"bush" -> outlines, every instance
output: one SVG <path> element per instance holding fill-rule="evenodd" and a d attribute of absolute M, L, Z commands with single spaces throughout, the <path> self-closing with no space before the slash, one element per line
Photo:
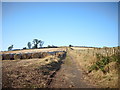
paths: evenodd
<path fill-rule="evenodd" d="M 13 45 L 12 45 L 8 47 L 8 51 L 11 51 L 13 49 Z"/>
<path fill-rule="evenodd" d="M 28 48 L 24 47 L 23 50 Z"/>
<path fill-rule="evenodd" d="M 69 47 L 74 47 L 71 45 L 69 45 Z"/>
<path fill-rule="evenodd" d="M 105 66 L 106 65 L 110 62 L 110 57 L 106 57 L 99 54 L 96 54 L 96 56 L 98 60 L 98 61 L 89 68 L 89 72 L 93 71 L 91 70 L 96 70 L 100 69 L 104 74 L 105 72 L 104 68 Z"/>
<path fill-rule="evenodd" d="M 98 58 L 97 62 L 90 67 L 89 68 L 89 72 L 93 71 L 91 70 L 96 70 L 100 69 L 104 74 L 105 72 L 104 67 L 111 62 L 118 62 L 119 63 L 120 62 L 120 58 L 118 54 L 114 54 L 111 56 L 103 56 L 100 54 L 96 54 L 97 60 Z"/>

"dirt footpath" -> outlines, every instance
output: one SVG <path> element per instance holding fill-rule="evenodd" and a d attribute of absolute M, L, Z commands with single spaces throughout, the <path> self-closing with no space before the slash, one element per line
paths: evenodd
<path fill-rule="evenodd" d="M 93 88 L 96 86 L 91 85 L 86 81 L 84 81 L 83 76 L 83 74 L 81 70 L 80 70 L 78 65 L 74 58 L 68 54 L 67 53 L 66 60 L 65 58 L 64 63 L 61 67 L 60 71 L 58 71 L 55 77 L 49 87 L 52 88 Z"/>

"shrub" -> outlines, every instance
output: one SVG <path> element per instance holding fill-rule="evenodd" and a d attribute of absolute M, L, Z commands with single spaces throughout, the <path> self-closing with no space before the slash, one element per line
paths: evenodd
<path fill-rule="evenodd" d="M 11 51 L 13 49 L 13 45 L 12 45 L 8 47 L 8 51 Z"/>
<path fill-rule="evenodd" d="M 69 45 L 69 47 L 74 47 L 71 45 Z"/>
<path fill-rule="evenodd" d="M 23 50 L 28 48 L 24 47 L 23 46 Z"/>
<path fill-rule="evenodd" d="M 104 68 L 105 66 L 106 65 L 110 62 L 110 57 L 106 56 L 108 57 L 103 56 L 99 54 L 96 54 L 96 56 L 98 60 L 98 61 L 89 68 L 89 72 L 93 71 L 91 70 L 96 70 L 101 69 L 99 70 L 103 71 L 104 74 L 105 72 Z"/>

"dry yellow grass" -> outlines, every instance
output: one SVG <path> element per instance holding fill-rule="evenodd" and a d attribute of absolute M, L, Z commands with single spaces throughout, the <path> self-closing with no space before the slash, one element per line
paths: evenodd
<path fill-rule="evenodd" d="M 111 50 L 111 53 L 109 53 L 109 49 L 110 51 L 111 49 L 108 48 L 108 49 L 106 52 L 103 48 L 94 50 L 95 49 L 82 49 L 76 48 L 78 49 L 72 49 L 74 50 L 68 49 L 68 50 L 70 54 L 70 55 L 74 56 L 74 57 L 79 64 L 81 69 L 88 74 L 84 76 L 84 78 L 94 84 L 99 86 L 100 87 L 107 88 L 105 87 L 116 88 L 118 87 L 118 78 L 119 78 L 118 74 L 119 74 L 118 70 L 120 66 L 117 62 L 112 62 L 106 65 L 104 68 L 107 73 L 103 73 L 100 69 L 96 71 L 96 70 L 91 71 L 93 72 L 88 73 L 90 67 L 98 61 L 97 56 L 96 58 L 96 53 L 99 53 L 105 56 L 108 54 L 108 56 L 110 56 L 114 54 L 114 52 L 113 54 Z M 104 54 L 102 53 L 103 51 L 104 53 Z M 117 54 L 117 49 L 116 52 Z M 108 71 L 110 72 L 107 72 Z"/>

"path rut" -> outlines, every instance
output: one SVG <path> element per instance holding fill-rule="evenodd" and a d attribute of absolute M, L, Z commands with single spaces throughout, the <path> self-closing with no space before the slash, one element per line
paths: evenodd
<path fill-rule="evenodd" d="M 95 87 L 91 85 L 86 81 L 84 81 L 83 76 L 82 70 L 81 72 L 79 65 L 78 67 L 78 63 L 75 61 L 74 57 L 68 54 L 67 55 L 65 61 L 64 59 L 64 64 L 62 64 L 61 69 L 58 71 L 50 85 L 49 88 L 91 88 Z"/>

